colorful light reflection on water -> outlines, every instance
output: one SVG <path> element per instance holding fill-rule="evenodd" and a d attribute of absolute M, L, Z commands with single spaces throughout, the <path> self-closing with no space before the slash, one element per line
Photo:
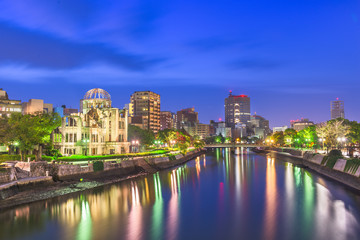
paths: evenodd
<path fill-rule="evenodd" d="M 13 209 L 0 214 L 0 239 L 119 239 L 277 239 L 355 239 L 360 237 L 360 196 L 346 189 L 342 185 L 324 178 L 314 173 L 278 159 L 254 154 L 245 149 L 238 149 L 239 155 L 233 155 L 229 149 L 217 149 L 187 163 L 183 166 L 92 190 L 86 192 L 35 203 Z"/>

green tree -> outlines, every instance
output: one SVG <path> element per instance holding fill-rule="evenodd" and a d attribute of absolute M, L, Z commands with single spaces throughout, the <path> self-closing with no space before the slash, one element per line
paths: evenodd
<path fill-rule="evenodd" d="M 224 143 L 225 142 L 225 138 L 220 134 L 221 135 L 215 136 L 215 140 L 214 138 L 215 142 L 216 143 Z"/>
<path fill-rule="evenodd" d="M 31 150 L 35 150 L 36 160 L 39 160 L 42 154 L 42 147 L 47 144 L 51 144 L 50 136 L 53 130 L 61 125 L 61 120 L 60 116 L 56 113 L 46 113 L 40 112 L 35 114 L 30 115 L 30 114 L 23 115 L 20 113 L 14 113 L 7 119 L 1 121 L 0 140 L 3 143 L 10 145 L 15 145 L 19 149 L 22 161 L 24 159 L 26 152 Z"/>
<path fill-rule="evenodd" d="M 137 140 L 139 141 L 141 145 L 145 145 L 146 146 L 152 145 L 154 143 L 155 137 L 154 133 L 150 130 L 145 130 L 140 128 L 140 127 L 128 124 L 128 141 Z"/>
<path fill-rule="evenodd" d="M 284 143 L 284 134 L 281 130 L 280 132 L 276 132 L 272 135 L 271 139 L 273 140 L 275 144 L 282 146 Z"/>
<path fill-rule="evenodd" d="M 338 139 L 347 136 L 350 132 L 350 126 L 346 124 L 345 123 L 344 119 L 338 118 L 340 119 L 336 119 L 328 121 L 326 125 L 326 140 L 329 144 L 331 148 L 336 147 L 338 148 L 339 147 L 339 143 Z"/>
<path fill-rule="evenodd" d="M 291 128 L 289 128 L 284 131 L 284 144 L 289 146 L 291 147 L 293 146 L 297 135 L 297 131 Z"/>
<path fill-rule="evenodd" d="M 198 139 L 193 142 L 193 146 L 197 149 L 203 148 L 205 146 L 205 142 L 202 140 Z"/>
<path fill-rule="evenodd" d="M 157 135 L 157 138 L 161 141 L 165 143 L 170 147 L 173 145 L 172 142 L 172 141 L 176 140 L 176 135 L 177 131 L 172 129 L 166 129 L 159 131 Z"/>
<path fill-rule="evenodd" d="M 315 125 L 312 125 L 298 132 L 297 136 L 300 141 L 301 144 L 306 147 L 316 147 L 317 140 L 316 127 Z"/>

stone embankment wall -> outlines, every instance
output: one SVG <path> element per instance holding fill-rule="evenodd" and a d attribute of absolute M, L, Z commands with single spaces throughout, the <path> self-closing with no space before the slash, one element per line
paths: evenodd
<path fill-rule="evenodd" d="M 60 178 L 75 175 L 87 176 L 85 175 L 94 173 L 93 163 L 89 163 L 84 165 L 78 165 L 64 162 L 56 163 L 50 163 L 43 161 L 38 162 L 17 162 L 15 165 L 16 173 L 17 177 L 11 177 L 9 172 L 0 172 L 0 183 L 3 183 L 28 177 L 55 176 Z M 131 173 L 136 170 L 150 173 L 162 169 L 181 164 L 189 160 L 203 151 L 201 150 L 195 150 L 188 153 L 184 157 L 181 153 L 172 157 L 155 157 L 143 158 L 131 160 L 126 160 L 119 162 L 115 161 L 104 161 L 104 170 L 99 173 L 114 170 L 121 170 L 122 173 Z"/>
<path fill-rule="evenodd" d="M 9 182 L 11 180 L 10 177 L 10 173 L 7 171 L 3 171 L 5 172 L 0 172 L 0 184 L 3 183 Z"/>
<path fill-rule="evenodd" d="M 345 167 L 348 161 L 352 161 L 353 160 L 339 159 L 338 159 L 332 169 L 337 171 L 345 173 L 359 178 L 360 176 L 360 166 L 356 166 L 355 168 L 357 169 L 350 168 L 346 170 L 345 171 Z M 326 166 L 326 161 L 323 161 L 325 156 L 320 154 L 316 154 L 308 152 L 305 152 L 303 156 L 303 159 L 322 166 Z"/>
<path fill-rule="evenodd" d="M 353 160 L 341 159 L 337 159 L 332 169 L 327 164 L 328 159 L 324 159 L 325 155 L 320 154 L 312 152 L 308 152 L 297 150 L 289 151 L 292 149 L 281 149 L 271 148 L 270 154 L 291 153 L 289 154 L 282 154 L 283 157 L 279 158 L 286 161 L 290 161 L 300 164 L 309 168 L 319 173 L 342 183 L 360 191 L 360 166 L 352 165 L 355 167 L 346 168 L 347 162 Z M 290 154 L 294 152 L 296 154 Z M 287 157 L 291 157 L 287 159 Z"/>

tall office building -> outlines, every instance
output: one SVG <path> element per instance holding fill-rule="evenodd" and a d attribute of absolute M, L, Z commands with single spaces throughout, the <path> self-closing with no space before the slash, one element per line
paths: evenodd
<path fill-rule="evenodd" d="M 190 126 L 195 126 L 198 122 L 199 124 L 198 118 L 198 114 L 199 113 L 195 112 L 194 106 L 193 108 L 182 109 L 181 111 L 177 111 L 177 128 L 180 129 L 184 128 L 185 126 L 189 127 Z"/>
<path fill-rule="evenodd" d="M 243 124 L 247 124 L 249 123 L 251 114 L 250 113 L 250 98 L 246 95 L 232 95 L 232 94 L 231 90 L 229 95 L 225 100 L 225 122 L 228 127 L 234 128 L 237 126 L 235 125 Z"/>
<path fill-rule="evenodd" d="M 175 123 L 176 125 L 175 118 L 176 120 L 175 114 L 169 111 L 161 111 L 160 114 L 160 129 L 162 130 L 167 129 L 171 129 L 175 128 Z"/>
<path fill-rule="evenodd" d="M 252 132 L 253 136 L 258 138 L 263 139 L 268 135 L 272 133 L 271 132 L 269 125 L 269 120 L 267 120 L 263 117 L 255 114 L 251 116 L 250 124 L 250 128 Z"/>
<path fill-rule="evenodd" d="M 18 112 L 22 112 L 22 105 L 20 100 L 9 100 L 8 93 L 1 88 L 0 89 L 0 117 L 5 116 L 9 116 L 12 114 L 10 113 Z"/>
<path fill-rule="evenodd" d="M 142 117 L 142 123 L 145 129 L 151 130 L 157 133 L 160 129 L 160 95 L 150 91 L 140 91 L 138 92 L 134 92 L 131 96 L 131 104 L 128 106 L 132 109 L 130 111 L 134 117 Z"/>
<path fill-rule="evenodd" d="M 337 97 L 336 101 L 331 101 L 331 119 L 341 118 L 345 118 L 344 107 L 344 102 L 340 100 Z"/>

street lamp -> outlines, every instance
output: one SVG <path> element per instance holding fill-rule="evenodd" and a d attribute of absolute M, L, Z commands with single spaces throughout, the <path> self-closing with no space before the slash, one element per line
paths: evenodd
<path fill-rule="evenodd" d="M 138 148 L 139 142 L 138 140 L 132 140 L 131 144 L 132 142 L 132 152 L 138 152 Z"/>
<path fill-rule="evenodd" d="M 171 140 L 170 143 L 170 147 L 173 147 L 171 146 L 175 145 L 176 141 L 175 140 Z"/>

